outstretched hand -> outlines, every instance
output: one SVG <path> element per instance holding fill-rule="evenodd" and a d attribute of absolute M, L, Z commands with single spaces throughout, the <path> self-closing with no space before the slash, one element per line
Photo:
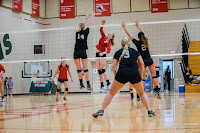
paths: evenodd
<path fill-rule="evenodd" d="M 127 24 L 123 21 L 121 25 L 124 29 L 126 25 Z"/>
<path fill-rule="evenodd" d="M 90 15 L 90 17 L 94 17 L 95 15 L 95 13 L 93 11 Z"/>
<path fill-rule="evenodd" d="M 135 24 L 136 27 L 139 27 L 139 21 L 136 21 Z"/>
<path fill-rule="evenodd" d="M 107 22 L 105 20 L 102 20 L 102 25 L 103 25 Z"/>
<path fill-rule="evenodd" d="M 91 15 L 87 13 L 86 15 L 86 19 L 89 19 L 90 16 Z"/>

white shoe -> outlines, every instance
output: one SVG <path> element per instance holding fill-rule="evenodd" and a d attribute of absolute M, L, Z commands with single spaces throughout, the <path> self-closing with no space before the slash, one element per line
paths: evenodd
<path fill-rule="evenodd" d="M 107 90 L 105 91 L 109 91 L 111 87 L 111 84 L 110 84 L 108 85 L 107 86 Z"/>
<path fill-rule="evenodd" d="M 200 80 L 200 76 L 196 79 L 199 80 Z"/>
<path fill-rule="evenodd" d="M 5 105 L 5 103 L 3 102 L 1 102 L 0 107 L 4 107 Z"/>
<path fill-rule="evenodd" d="M 100 88 L 100 93 L 104 92 L 104 86 L 103 86 L 101 87 Z"/>
<path fill-rule="evenodd" d="M 5 100 L 5 98 L 3 98 L 2 97 L 1 102 L 4 102 Z"/>

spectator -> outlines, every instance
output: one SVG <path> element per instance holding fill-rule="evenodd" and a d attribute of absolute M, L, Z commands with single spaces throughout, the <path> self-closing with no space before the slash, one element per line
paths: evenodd
<path fill-rule="evenodd" d="M 5 91 L 4 95 L 7 96 L 8 94 L 8 77 L 6 77 L 4 83 L 4 93 Z"/>
<path fill-rule="evenodd" d="M 171 72 L 170 67 L 168 64 L 166 71 L 165 69 L 165 71 L 164 82 L 165 80 L 164 86 L 164 90 L 167 90 L 165 89 L 166 87 L 168 83 L 168 91 L 172 90 L 170 88 Z"/>
<path fill-rule="evenodd" d="M 9 88 L 9 90 L 11 98 L 12 98 L 13 94 L 12 96 L 12 91 L 14 87 L 13 86 L 12 76 L 11 78 L 10 76 L 8 84 Z"/>
<path fill-rule="evenodd" d="M 160 68 L 158 62 L 155 62 L 156 74 L 156 75 L 158 78 L 159 84 L 159 88 L 161 85 L 161 80 L 160 75 L 161 77 L 160 72 Z"/>
<path fill-rule="evenodd" d="M 189 67 L 188 65 L 186 69 L 185 79 L 185 83 L 188 84 L 188 81 L 190 85 L 191 84 L 192 78 L 192 72 Z"/>

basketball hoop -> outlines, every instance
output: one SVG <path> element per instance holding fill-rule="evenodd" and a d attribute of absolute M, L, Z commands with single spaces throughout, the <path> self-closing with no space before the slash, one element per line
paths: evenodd
<path fill-rule="evenodd" d="M 37 76 L 38 78 L 39 74 L 30 74 L 31 78 L 31 81 L 36 82 L 37 80 Z"/>

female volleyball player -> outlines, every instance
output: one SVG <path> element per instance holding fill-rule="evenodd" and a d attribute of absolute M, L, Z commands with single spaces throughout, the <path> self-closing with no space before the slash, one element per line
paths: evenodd
<path fill-rule="evenodd" d="M 144 33 L 141 29 L 139 25 L 139 23 L 137 20 L 135 26 L 141 31 L 138 34 L 139 41 L 132 37 L 125 27 L 127 25 L 123 22 L 122 21 L 122 26 L 124 30 L 126 33 L 136 46 L 143 59 L 145 65 L 145 69 L 143 75 L 144 73 L 143 77 L 144 77 L 142 80 L 144 85 L 145 85 L 145 81 L 146 69 L 147 65 L 151 73 L 152 79 L 153 77 L 153 82 L 155 86 L 154 90 L 153 91 L 154 93 L 157 97 L 159 99 L 161 98 L 159 92 L 160 90 L 157 76 L 156 75 L 155 65 L 152 58 L 151 57 L 149 50 L 148 46 L 149 48 L 148 40 Z"/>
<path fill-rule="evenodd" d="M 97 118 L 98 116 L 102 116 L 104 113 L 105 108 L 109 105 L 112 99 L 118 91 L 119 90 L 126 84 L 124 83 L 130 82 L 133 87 L 134 87 L 141 98 L 142 101 L 144 105 L 148 111 L 148 116 L 151 117 L 152 117 L 156 114 L 150 109 L 150 105 L 148 97 L 145 92 L 142 84 L 140 75 L 138 70 L 137 61 L 138 60 L 140 64 L 141 71 L 143 74 L 144 70 L 144 63 L 141 56 L 140 55 L 135 49 L 131 48 L 130 47 L 130 40 L 126 37 L 122 39 L 121 44 L 123 48 L 119 50 L 115 53 L 112 65 L 114 76 L 115 74 L 115 79 L 112 84 L 110 91 L 109 91 L 104 99 L 104 101 L 101 110 L 93 114 L 93 117 Z M 119 65 L 118 72 L 116 71 L 116 67 L 119 62 Z"/>
<path fill-rule="evenodd" d="M 67 70 L 71 79 L 71 82 L 73 82 L 72 76 L 71 75 L 70 68 L 68 64 L 67 65 L 65 60 L 63 60 L 62 62 L 61 60 L 61 64 L 57 67 L 57 70 L 56 70 L 54 75 L 51 81 L 53 84 L 54 80 L 54 79 L 59 72 L 59 75 L 57 85 L 56 100 L 56 102 L 58 102 L 58 98 L 60 91 L 62 83 L 64 84 L 65 90 L 63 99 L 66 101 L 66 99 L 67 101 L 66 96 L 68 92 L 68 81 Z M 65 57 L 60 58 L 63 59 L 65 59 Z"/>
<path fill-rule="evenodd" d="M 4 82 L 3 79 L 3 75 L 5 72 L 5 70 L 2 64 L 0 64 L 0 92 L 2 97 L 1 102 L 4 102 L 5 100 L 4 95 L 4 91 L 2 87 Z"/>
<path fill-rule="evenodd" d="M 85 88 L 83 84 L 83 77 L 81 67 L 81 62 L 82 60 L 83 69 L 87 83 L 87 89 L 90 90 L 91 90 L 89 74 L 88 69 L 88 62 L 86 50 L 88 49 L 87 42 L 87 38 L 89 33 L 90 27 L 91 29 L 92 22 L 94 15 L 94 13 L 90 14 L 91 15 L 87 14 L 86 16 L 86 20 L 82 23 L 79 24 L 78 29 L 76 33 L 76 41 L 74 51 L 74 60 L 77 70 L 80 83 L 80 89 L 81 89 Z M 89 23 L 87 28 L 85 30 L 85 26 L 86 24 L 88 19 L 90 19 Z"/>
<path fill-rule="evenodd" d="M 111 46 L 114 46 L 115 43 L 114 38 L 115 40 L 115 35 L 113 33 L 106 36 L 103 30 L 103 27 L 100 27 L 101 38 L 100 38 L 99 42 L 96 46 L 96 57 L 106 57 L 106 53 L 107 54 L 111 52 Z M 103 59 L 96 59 L 96 63 L 98 71 L 101 84 L 100 88 L 100 92 L 103 92 L 104 91 L 103 76 L 104 78 L 107 82 L 107 90 L 109 90 L 111 85 L 107 76 L 106 69 L 106 59 L 102 58 Z M 103 25 L 107 22 L 104 20 L 102 20 L 102 25 Z"/>

